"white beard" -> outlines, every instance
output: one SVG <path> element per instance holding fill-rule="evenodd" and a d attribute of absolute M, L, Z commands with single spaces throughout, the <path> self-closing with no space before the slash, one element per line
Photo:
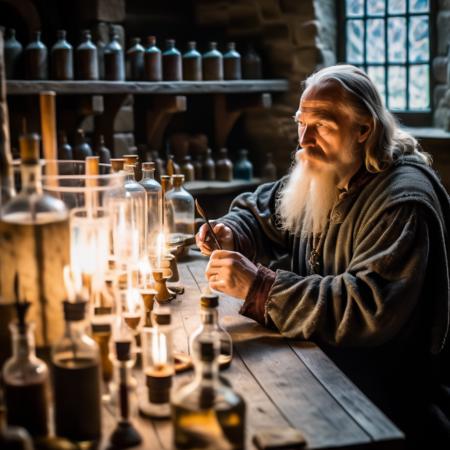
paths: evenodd
<path fill-rule="evenodd" d="M 338 197 L 335 174 L 331 171 L 327 171 L 322 169 L 320 171 L 310 168 L 309 164 L 304 162 L 297 162 L 292 168 L 288 181 L 279 194 L 277 205 L 277 211 L 280 217 L 282 229 L 286 230 L 293 234 L 299 235 L 318 234 L 322 232 L 328 220 L 329 212 L 336 201 Z"/>

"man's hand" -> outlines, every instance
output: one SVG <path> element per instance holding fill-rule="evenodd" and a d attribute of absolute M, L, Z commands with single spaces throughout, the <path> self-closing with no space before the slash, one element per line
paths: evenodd
<path fill-rule="evenodd" d="M 224 250 L 234 250 L 234 242 L 232 230 L 224 224 L 213 221 L 209 221 L 219 242 Z M 210 234 L 209 229 L 205 222 L 200 228 L 196 236 L 196 243 L 202 253 L 206 255 L 210 255 L 214 250 L 217 250 L 214 240 Z"/>
<path fill-rule="evenodd" d="M 240 299 L 245 299 L 257 274 L 257 266 L 241 254 L 237 252 L 222 250 L 217 250 L 212 253 L 206 271 L 206 276 L 209 282 L 210 288 Z"/>

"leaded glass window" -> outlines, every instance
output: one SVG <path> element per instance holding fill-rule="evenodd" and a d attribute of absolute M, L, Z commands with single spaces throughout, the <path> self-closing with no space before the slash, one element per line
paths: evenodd
<path fill-rule="evenodd" d="M 346 61 L 362 68 L 367 72 L 379 89 L 388 108 L 394 111 L 426 111 L 430 109 L 430 0 L 345 0 L 345 46 L 344 50 Z"/>

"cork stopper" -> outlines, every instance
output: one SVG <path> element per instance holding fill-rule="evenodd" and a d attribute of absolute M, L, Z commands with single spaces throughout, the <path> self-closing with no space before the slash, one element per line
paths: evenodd
<path fill-rule="evenodd" d="M 154 324 L 161 325 L 170 325 L 171 323 L 171 313 L 169 308 L 165 307 L 164 308 L 160 308 L 152 311 L 152 320 Z"/>
<path fill-rule="evenodd" d="M 216 294 L 205 294 L 207 295 L 202 295 L 200 299 L 200 304 L 202 308 L 217 308 L 219 303 L 219 296 Z"/>
<path fill-rule="evenodd" d="M 138 156 L 133 154 L 126 154 L 128 155 L 123 155 L 123 157 L 125 161 L 125 165 L 129 164 L 134 166 L 138 161 Z"/>
<path fill-rule="evenodd" d="M 183 174 L 174 174 L 172 177 L 173 184 L 175 187 L 179 187 L 183 184 L 185 177 Z"/>
<path fill-rule="evenodd" d="M 145 170 L 155 170 L 155 162 L 144 162 L 142 165 L 142 169 Z"/>
<path fill-rule="evenodd" d="M 80 321 L 84 320 L 85 316 L 85 308 L 87 302 L 83 301 L 75 302 L 70 302 L 66 300 L 63 302 L 64 320 L 67 321 Z"/>
<path fill-rule="evenodd" d="M 110 159 L 112 171 L 113 173 L 121 171 L 124 167 L 125 159 L 123 158 L 112 158 Z"/>

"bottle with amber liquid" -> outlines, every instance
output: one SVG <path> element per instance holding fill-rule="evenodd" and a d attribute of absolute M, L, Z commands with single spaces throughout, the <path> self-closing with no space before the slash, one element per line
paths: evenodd
<path fill-rule="evenodd" d="M 174 447 L 179 450 L 184 449 L 203 449 L 220 448 L 236 450 L 243 450 L 245 443 L 246 406 L 243 398 L 221 380 L 218 373 L 218 361 L 219 341 L 204 338 L 199 343 L 199 359 L 195 365 L 195 377 L 192 382 L 180 388 L 172 397 L 172 421 L 174 429 Z"/>
<path fill-rule="evenodd" d="M 100 371 L 100 355 L 98 346 L 86 333 L 85 310 L 86 302 L 80 301 L 74 302 L 64 301 L 64 312 L 65 328 L 63 338 L 52 347 L 53 390 L 55 430 L 57 435 L 76 442 L 88 441 L 93 442 L 98 441 L 101 435 Z"/>
<path fill-rule="evenodd" d="M 12 336 L 12 347 L 13 353 L 11 358 L 7 360 L 3 368 L 4 389 L 7 412 L 7 425 L 19 426 L 23 427 L 34 437 L 42 437 L 48 435 L 48 396 L 47 392 L 49 376 L 47 366 L 44 361 L 36 357 L 35 351 L 34 324 L 25 322 L 25 316 L 30 303 L 15 301 L 18 313 L 18 322 L 9 324 Z"/>

